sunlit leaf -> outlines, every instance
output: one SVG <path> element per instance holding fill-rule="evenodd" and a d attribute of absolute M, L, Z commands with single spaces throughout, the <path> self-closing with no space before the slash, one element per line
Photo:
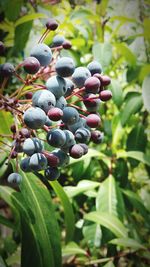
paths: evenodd
<path fill-rule="evenodd" d="M 95 60 L 100 62 L 103 68 L 106 69 L 109 65 L 111 63 L 112 57 L 112 47 L 110 43 L 100 43 L 96 42 L 98 43 L 94 43 L 92 50 L 93 54 Z"/>
<path fill-rule="evenodd" d="M 140 161 L 145 164 L 149 166 L 150 166 L 150 159 L 147 155 L 142 152 L 138 151 L 127 151 L 129 152 L 125 151 L 118 151 L 117 156 L 118 158 L 122 157 L 126 157 L 124 158 L 129 157 L 129 158 L 138 159 L 136 160 Z"/>
<path fill-rule="evenodd" d="M 118 218 L 113 215 L 111 215 L 107 213 L 95 211 L 96 212 L 91 212 L 87 214 L 86 213 L 84 217 L 86 221 L 87 220 L 92 221 L 105 227 L 111 231 L 118 237 L 126 237 L 127 235 L 127 231 L 123 224 L 122 223 Z"/>
<path fill-rule="evenodd" d="M 87 252 L 84 250 L 79 247 L 81 246 L 78 246 L 75 242 L 71 242 L 69 243 L 64 247 L 62 249 L 62 254 L 63 256 L 76 255 L 80 254 L 85 255 L 87 255 Z"/>
<path fill-rule="evenodd" d="M 129 238 L 117 238 L 119 239 L 114 239 L 109 242 L 109 243 L 117 245 L 123 247 L 127 247 L 131 248 L 135 250 L 141 249 L 145 249 L 145 247 L 137 241 L 133 239 Z"/>
<path fill-rule="evenodd" d="M 128 121 L 128 120 L 132 114 L 134 114 L 140 110 L 142 106 L 143 103 L 141 95 L 136 95 L 126 100 L 123 110 L 121 114 L 121 121 L 123 127 Z"/>
<path fill-rule="evenodd" d="M 96 207 L 97 211 L 102 212 L 108 213 L 120 218 L 121 219 L 123 219 L 124 209 L 123 201 L 121 193 L 119 191 L 119 187 L 117 187 L 117 185 L 113 176 L 111 174 L 105 181 L 101 183 L 97 196 L 96 201 Z"/>
<path fill-rule="evenodd" d="M 130 65 L 134 66 L 136 63 L 136 57 L 135 55 L 125 43 L 115 43 L 114 45 L 118 53 L 123 56 Z"/>
<path fill-rule="evenodd" d="M 20 25 L 26 22 L 37 19 L 43 18 L 47 18 L 47 15 L 42 13 L 31 13 L 33 14 L 29 14 L 22 17 L 17 20 L 15 24 L 15 27 Z"/>
<path fill-rule="evenodd" d="M 73 197 L 77 195 L 85 192 L 92 189 L 93 187 L 93 189 L 99 186 L 99 183 L 97 182 L 92 181 L 88 180 L 82 180 L 75 186 L 65 186 L 64 189 L 67 194 L 69 197 Z"/>

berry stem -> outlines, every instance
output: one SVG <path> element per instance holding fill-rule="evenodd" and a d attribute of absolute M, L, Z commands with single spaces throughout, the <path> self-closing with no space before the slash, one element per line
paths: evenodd
<path fill-rule="evenodd" d="M 49 29 L 46 29 L 40 38 L 38 42 L 38 43 L 42 43 L 44 39 L 45 39 L 47 35 L 50 31 Z"/>
<path fill-rule="evenodd" d="M 73 95 L 78 95 L 78 93 L 85 91 L 85 87 L 84 87 L 80 89 L 79 88 L 77 92 L 73 92 L 72 94 L 65 98 L 66 100 L 70 99 Z"/>
<path fill-rule="evenodd" d="M 84 110 L 78 106 L 73 104 L 69 104 L 69 106 L 71 106 L 85 113 L 85 114 L 89 114 L 90 113 L 86 110 Z"/>

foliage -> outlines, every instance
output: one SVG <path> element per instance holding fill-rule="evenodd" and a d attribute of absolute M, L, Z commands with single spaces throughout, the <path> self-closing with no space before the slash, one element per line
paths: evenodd
<path fill-rule="evenodd" d="M 7 112 L 0 111 L 0 184 L 1 209 L 0 220 L 1 225 L 0 248 L 0 266 L 19 266 L 21 260 L 21 266 L 61 266 L 61 254 L 63 266 L 103 266 L 107 267 L 120 266 L 136 266 L 145 267 L 150 265 L 150 258 L 148 252 L 150 244 L 150 204 L 149 180 L 150 162 L 149 91 L 150 69 L 149 54 L 150 50 L 149 41 L 150 37 L 149 28 L 148 10 L 150 7 L 148 1 L 118 1 L 113 0 L 91 1 L 11 1 L 7 0 L 0 3 L 1 12 L 0 17 L 1 21 L 0 32 L 6 47 L 6 56 L 0 57 L 0 64 L 9 61 L 17 65 L 28 54 L 33 45 L 39 38 L 43 32 L 43 26 L 47 17 L 54 17 L 61 23 L 56 33 L 62 33 L 73 45 L 71 50 L 65 50 L 60 53 L 73 57 L 77 65 L 85 66 L 94 58 L 100 62 L 105 72 L 111 77 L 112 81 L 109 87 L 113 94 L 112 100 L 108 103 L 102 103 L 99 111 L 102 119 L 101 129 L 105 132 L 105 138 L 103 144 L 91 146 L 89 153 L 79 160 L 72 160 L 69 166 L 64 168 L 58 182 L 47 182 L 34 175 L 23 175 L 23 182 L 19 188 L 8 187 L 7 178 L 13 167 L 13 162 L 7 163 L 8 148 L 10 141 L 8 136 L 13 119 Z M 20 87 L 17 78 L 12 78 L 11 82 L 5 87 L 4 94 L 13 94 L 15 89 Z M 44 42 L 50 46 L 54 33 L 50 32 Z M 6 144 L 2 144 L 2 135 L 6 135 L 4 140 Z M 23 250 L 20 255 L 21 245 Z"/>

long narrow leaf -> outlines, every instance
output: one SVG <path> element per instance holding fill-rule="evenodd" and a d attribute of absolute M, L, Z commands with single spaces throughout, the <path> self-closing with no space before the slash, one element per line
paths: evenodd
<path fill-rule="evenodd" d="M 84 218 L 87 220 L 89 220 L 99 224 L 102 225 L 107 228 L 111 231 L 118 237 L 126 237 L 127 235 L 127 231 L 126 229 L 119 219 L 113 215 L 108 215 L 110 214 L 102 212 L 98 212 L 94 211 L 96 212 L 91 212 L 85 215 Z"/>
<path fill-rule="evenodd" d="M 60 184 L 59 185 L 58 181 L 52 181 L 54 182 L 50 182 L 50 183 L 58 197 L 59 197 L 64 209 L 65 222 L 66 226 L 66 242 L 68 242 L 72 240 L 75 228 L 75 220 L 72 206 L 67 195 Z"/>

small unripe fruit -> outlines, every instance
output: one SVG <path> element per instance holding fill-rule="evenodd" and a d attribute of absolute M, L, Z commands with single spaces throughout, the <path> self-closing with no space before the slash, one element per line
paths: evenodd
<path fill-rule="evenodd" d="M 75 145 L 71 147 L 70 152 L 70 156 L 76 159 L 82 157 L 84 155 L 84 151 L 83 147 L 78 144 L 75 144 Z"/>
<path fill-rule="evenodd" d="M 65 40 L 62 45 L 64 49 L 70 49 L 72 46 L 71 42 L 67 40 Z"/>
<path fill-rule="evenodd" d="M 32 92 L 28 92 L 25 94 L 25 98 L 28 99 L 32 99 L 33 93 Z"/>
<path fill-rule="evenodd" d="M 58 168 L 50 167 L 48 167 L 45 171 L 45 176 L 48 180 L 53 181 L 58 179 L 60 175 L 60 172 Z"/>
<path fill-rule="evenodd" d="M 105 101 L 103 102 L 110 100 L 112 97 L 112 92 L 109 90 L 104 90 L 100 92 L 99 96 L 100 100 Z"/>
<path fill-rule="evenodd" d="M 50 30 L 54 31 L 58 28 L 58 24 L 56 20 L 52 18 L 48 19 L 48 21 L 46 23 L 46 28 Z"/>
<path fill-rule="evenodd" d="M 1 70 L 0 70 L 3 77 L 9 77 L 13 75 L 15 71 L 15 70 L 14 66 L 10 63 L 4 63 L 1 68 Z"/>
<path fill-rule="evenodd" d="M 85 86 L 85 91 L 88 93 L 94 93 L 94 94 L 98 93 L 100 86 L 100 80 L 98 78 L 94 77 L 88 77 L 90 78 L 86 79 L 84 86 Z"/>
<path fill-rule="evenodd" d="M 8 177 L 8 179 L 7 179 L 9 183 L 18 183 L 19 184 L 22 180 L 22 176 L 20 174 L 16 173 L 11 173 Z"/>
<path fill-rule="evenodd" d="M 100 79 L 102 87 L 103 86 L 108 86 L 111 82 L 111 81 L 110 77 L 105 75 L 101 75 Z"/>
<path fill-rule="evenodd" d="M 37 73 L 40 68 L 40 63 L 37 58 L 33 57 L 29 57 L 25 59 L 23 63 L 24 70 L 28 73 L 30 74 L 34 74 Z"/>
<path fill-rule="evenodd" d="M 97 130 L 93 131 L 91 133 L 91 139 L 95 144 L 99 144 L 102 143 L 104 136 L 105 135 L 101 132 Z"/>
<path fill-rule="evenodd" d="M 43 152 L 43 153 L 47 159 L 48 163 L 49 166 L 53 167 L 57 167 L 58 166 L 60 161 L 58 157 L 52 153 Z"/>
<path fill-rule="evenodd" d="M 98 127 L 100 125 L 101 121 L 100 117 L 98 115 L 94 114 L 91 114 L 86 117 L 86 122 L 89 127 L 94 128 Z"/>
<path fill-rule="evenodd" d="M 60 109 L 56 107 L 52 108 L 51 110 L 49 110 L 47 114 L 49 118 L 53 121 L 57 121 L 61 119 L 63 115 L 63 111 Z"/>

